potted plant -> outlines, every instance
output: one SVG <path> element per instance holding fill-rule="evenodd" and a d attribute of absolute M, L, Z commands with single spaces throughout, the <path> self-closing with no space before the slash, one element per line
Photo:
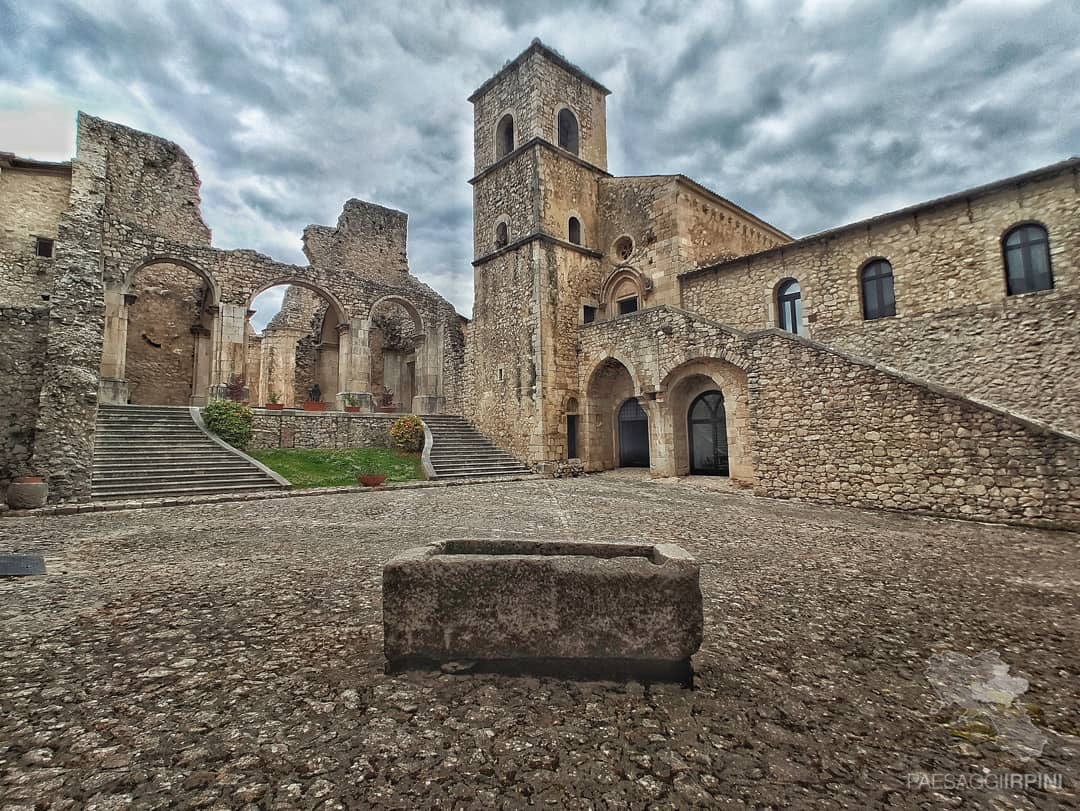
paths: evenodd
<path fill-rule="evenodd" d="M 344 398 L 345 402 L 344 411 L 351 413 L 356 413 L 360 412 L 360 398 L 354 394 L 347 394 Z"/>
<path fill-rule="evenodd" d="M 7 488 L 6 497 L 7 505 L 12 509 L 35 509 L 45 505 L 48 495 L 48 485 L 41 476 L 31 475 L 25 475 L 14 479 Z"/>
<path fill-rule="evenodd" d="M 393 413 L 397 411 L 394 401 L 394 393 L 392 389 L 386 388 L 380 396 L 380 403 L 377 410 L 382 413 Z"/>
<path fill-rule="evenodd" d="M 370 463 L 362 463 L 356 467 L 357 479 L 362 486 L 377 488 L 382 485 L 386 478 L 386 474 L 380 472 L 376 466 Z"/>
<path fill-rule="evenodd" d="M 308 399 L 303 405 L 304 411 L 320 412 L 326 410 L 326 403 L 321 400 L 321 388 L 317 382 L 309 390 L 308 395 Z"/>
<path fill-rule="evenodd" d="M 282 410 L 284 406 L 280 402 L 280 398 L 277 392 L 271 389 L 268 394 L 268 400 L 270 401 L 263 406 L 268 410 Z"/>
<path fill-rule="evenodd" d="M 233 375 L 230 379 L 225 388 L 226 399 L 248 405 L 248 390 L 243 379 L 237 375 Z"/>

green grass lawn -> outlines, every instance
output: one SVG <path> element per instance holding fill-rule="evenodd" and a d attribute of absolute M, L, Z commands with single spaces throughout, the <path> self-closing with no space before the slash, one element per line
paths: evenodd
<path fill-rule="evenodd" d="M 250 455 L 290 481 L 297 488 L 306 488 L 357 485 L 357 476 L 361 473 L 377 473 L 386 475 L 386 482 L 399 482 L 423 478 L 419 454 L 410 454 L 386 448 L 326 449 L 272 449 L 249 451 Z"/>

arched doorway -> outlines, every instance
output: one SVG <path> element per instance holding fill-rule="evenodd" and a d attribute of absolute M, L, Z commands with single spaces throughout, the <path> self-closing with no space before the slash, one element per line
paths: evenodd
<path fill-rule="evenodd" d="M 400 296 L 390 295 L 381 298 L 373 304 L 370 312 L 368 337 L 370 366 L 370 386 L 376 408 L 381 411 L 406 412 L 412 410 L 414 397 L 418 394 L 435 394 L 434 385 L 438 372 L 432 360 L 425 357 L 425 336 L 423 320 L 413 304 Z"/>
<path fill-rule="evenodd" d="M 648 417 L 636 398 L 630 398 L 623 403 L 618 414 L 619 438 L 619 463 L 621 467 L 650 467 Z"/>
<path fill-rule="evenodd" d="M 701 394 L 694 399 L 688 411 L 688 427 L 690 466 L 690 474 L 728 476 L 729 472 L 726 414 L 723 395 L 719 390 L 710 390 Z"/>

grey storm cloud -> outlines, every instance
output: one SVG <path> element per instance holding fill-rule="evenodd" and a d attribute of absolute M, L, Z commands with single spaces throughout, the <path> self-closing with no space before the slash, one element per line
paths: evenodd
<path fill-rule="evenodd" d="M 467 315 L 471 307 L 471 111 L 465 97 L 537 36 L 613 90 L 608 110 L 609 168 L 616 174 L 686 173 L 796 237 L 1059 160 L 1080 151 L 1080 117 L 1074 114 L 1080 82 L 1080 6 L 1073 0 L 787 0 L 676 2 L 414 3 L 398 4 L 280 0 L 250 3 L 0 0 L 0 137 L 0 149 L 55 159 L 55 143 L 69 143 L 78 108 L 174 140 L 193 156 L 203 181 L 203 212 L 219 248 L 251 247 L 285 261 L 302 262 L 300 234 L 309 222 L 334 224 L 346 198 L 359 197 L 409 212 L 409 265 Z"/>

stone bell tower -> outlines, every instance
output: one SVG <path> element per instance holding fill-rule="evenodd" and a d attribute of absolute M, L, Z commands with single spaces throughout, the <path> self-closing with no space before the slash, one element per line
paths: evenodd
<path fill-rule="evenodd" d="M 532 44 L 469 97 L 474 106 L 474 269 L 474 307 L 466 360 L 467 394 L 465 402 L 466 417 L 505 448 L 530 463 L 544 465 L 566 458 L 567 446 L 564 412 L 577 393 L 576 331 L 584 308 L 599 285 L 601 249 L 598 243 L 598 180 L 607 176 L 606 88 L 536 39 Z"/>

